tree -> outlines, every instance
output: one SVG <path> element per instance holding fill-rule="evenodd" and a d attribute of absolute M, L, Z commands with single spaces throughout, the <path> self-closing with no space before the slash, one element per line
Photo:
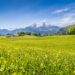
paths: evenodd
<path fill-rule="evenodd" d="M 67 34 L 71 34 L 69 35 L 75 34 L 75 25 L 71 25 L 73 26 L 69 26 L 67 29 Z"/>
<path fill-rule="evenodd" d="M 31 35 L 31 33 L 29 32 L 25 32 L 26 35 Z"/>
<path fill-rule="evenodd" d="M 17 32 L 17 35 L 20 36 L 24 36 L 25 34 L 25 32 Z"/>
<path fill-rule="evenodd" d="M 37 36 L 42 36 L 40 35 L 42 34 L 32 33 L 32 35 Z"/>
<path fill-rule="evenodd" d="M 6 34 L 6 36 L 7 38 L 16 36 L 12 34 L 7 33 L 9 34 Z"/>

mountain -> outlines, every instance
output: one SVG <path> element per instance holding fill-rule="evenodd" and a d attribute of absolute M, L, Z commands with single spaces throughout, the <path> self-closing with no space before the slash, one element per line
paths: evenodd
<path fill-rule="evenodd" d="M 6 29 L 0 29 L 0 35 L 7 35 L 5 34 L 10 33 L 10 31 Z"/>
<path fill-rule="evenodd" d="M 62 34 L 66 35 L 67 34 L 67 30 L 66 27 L 62 27 L 64 28 L 60 28 L 58 32 L 57 33 L 57 34 L 61 34 L 62 36 Z"/>
<path fill-rule="evenodd" d="M 59 29 L 60 30 L 56 33 L 59 34 L 67 34 L 72 35 L 70 34 L 75 34 L 75 23 L 74 25 L 70 25 Z"/>
<path fill-rule="evenodd" d="M 38 27 L 39 32 L 42 34 L 53 34 L 57 33 L 60 28 L 61 27 L 56 26 L 52 26 L 51 25 L 44 27 L 45 26 Z"/>
<path fill-rule="evenodd" d="M 53 34 L 57 33 L 60 28 L 61 27 L 56 26 L 52 26 L 48 25 L 50 26 L 43 26 L 37 27 L 31 26 L 24 28 L 16 29 L 11 32 L 13 34 L 17 32 L 28 32 L 40 34 Z"/>
<path fill-rule="evenodd" d="M 43 22 L 42 26 L 37 27 L 36 25 L 25 27 L 27 28 L 21 28 L 10 31 L 5 29 L 0 29 L 0 34 L 2 35 L 9 34 L 7 33 L 12 34 L 16 34 L 18 32 L 28 32 L 40 34 L 54 34 L 58 32 L 60 28 L 61 27 L 56 26 L 48 25 L 44 23 Z"/>

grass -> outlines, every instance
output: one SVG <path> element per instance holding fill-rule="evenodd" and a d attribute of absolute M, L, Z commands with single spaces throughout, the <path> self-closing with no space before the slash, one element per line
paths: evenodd
<path fill-rule="evenodd" d="M 46 36 L 42 37 L 30 36 L 14 37 L 9 37 L 9 38 L 5 36 L 1 36 L 0 39 L 0 75 L 75 75 L 75 36 L 73 35 L 69 36 L 69 35 L 64 36 L 64 35 L 62 36 Z"/>

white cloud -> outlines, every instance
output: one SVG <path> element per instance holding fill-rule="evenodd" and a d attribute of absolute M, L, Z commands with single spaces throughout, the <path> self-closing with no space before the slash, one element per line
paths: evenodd
<path fill-rule="evenodd" d="M 59 20 L 59 23 L 63 25 L 67 25 L 70 24 L 75 23 L 75 13 L 69 13 L 71 14 L 66 15 Z"/>
<path fill-rule="evenodd" d="M 75 13 L 71 13 L 63 15 L 63 17 L 60 17 L 49 21 L 50 24 L 60 26 L 65 26 L 70 25 L 75 23 Z"/>
<path fill-rule="evenodd" d="M 60 20 L 59 21 L 59 26 L 60 24 L 63 25 L 69 25 L 75 22 L 75 18 L 74 20 L 72 17 L 65 17 Z"/>
<path fill-rule="evenodd" d="M 59 9 L 52 12 L 53 14 L 57 14 L 65 12 L 71 9 L 69 8 L 65 8 L 63 9 Z"/>

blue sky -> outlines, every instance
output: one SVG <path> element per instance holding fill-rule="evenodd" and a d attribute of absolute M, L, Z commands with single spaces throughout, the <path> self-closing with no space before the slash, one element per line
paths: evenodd
<path fill-rule="evenodd" d="M 71 24 L 75 22 L 75 0 L 0 0 L 0 28 L 3 29 L 3 28 L 5 29 L 9 29 L 22 28 L 33 24 L 36 23 L 38 24 L 38 26 L 42 24 L 43 20 L 44 21 L 49 24 L 54 25 L 61 26 L 65 26 Z"/>

